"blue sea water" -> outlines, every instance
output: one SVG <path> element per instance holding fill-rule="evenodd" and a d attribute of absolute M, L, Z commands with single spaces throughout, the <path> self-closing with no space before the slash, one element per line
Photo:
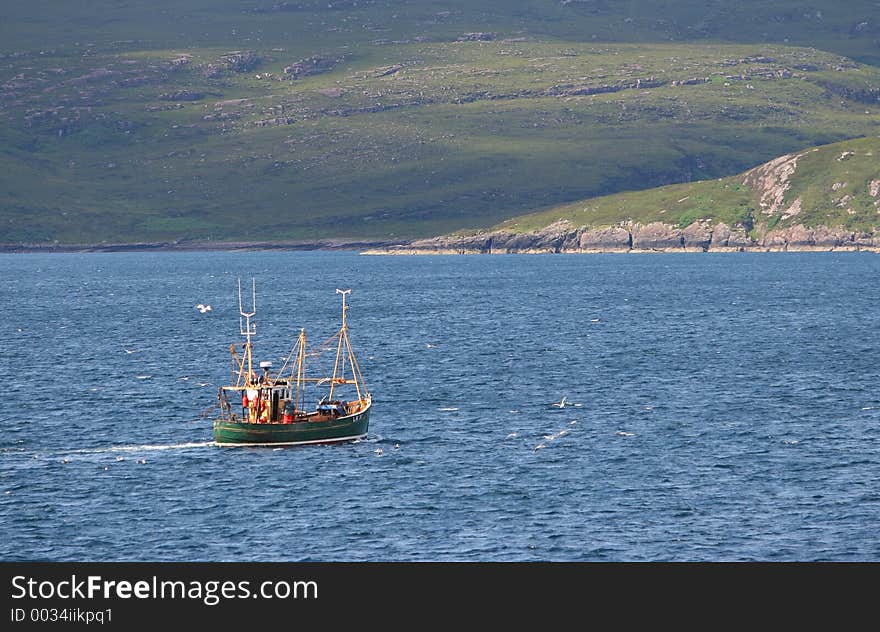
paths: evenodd
<path fill-rule="evenodd" d="M 0 422 L 0 560 L 322 560 L 638 561 L 646 560 L 880 560 L 880 256 L 863 253 L 374 257 L 348 253 L 268 252 L 0 255 L 3 401 Z M 301 326 L 313 341 L 331 336 L 340 321 L 337 288 L 351 288 L 350 336 L 374 399 L 369 436 L 352 444 L 290 448 L 221 448 L 211 445 L 211 418 L 202 416 L 231 372 L 228 345 L 239 340 L 236 278 L 258 283 L 256 357 L 277 361 L 287 354 Z M 194 307 L 198 302 L 213 305 L 204 315 Z"/>

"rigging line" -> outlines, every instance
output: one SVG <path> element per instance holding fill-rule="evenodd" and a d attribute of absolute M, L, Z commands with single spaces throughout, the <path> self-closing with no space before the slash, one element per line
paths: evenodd
<path fill-rule="evenodd" d="M 202 419 L 210 415 L 213 411 L 219 407 L 219 403 L 215 403 L 207 408 L 199 415 L 199 419 Z"/>
<path fill-rule="evenodd" d="M 346 346 L 348 353 L 354 384 L 359 401 L 362 400 L 360 384 L 359 385 L 357 367 L 350 341 L 346 331 L 345 340 Z"/>
<path fill-rule="evenodd" d="M 346 354 L 342 354 L 341 359 L 341 365 L 340 378 L 345 380 L 346 370 Z M 346 350 L 348 350 L 347 337 L 346 335 L 344 342 L 345 342 Z"/>
<path fill-rule="evenodd" d="M 353 359 L 358 375 L 358 379 L 365 393 L 369 395 L 370 391 L 365 381 L 359 362 L 353 354 Z"/>
<path fill-rule="evenodd" d="M 308 357 L 312 358 L 316 361 L 320 361 L 324 354 L 333 348 L 328 345 L 339 335 L 337 334 L 322 342 L 319 346 L 312 348 L 318 350 L 308 351 L 307 353 Z"/>
<path fill-rule="evenodd" d="M 295 351 L 296 351 L 299 345 L 299 341 L 291 348 L 290 352 L 278 372 L 276 376 L 275 381 L 280 380 L 283 373 Z M 291 370 L 291 376 L 292 374 L 292 368 Z"/>
<path fill-rule="evenodd" d="M 342 332 L 337 332 L 328 338 L 318 345 L 316 345 L 316 349 L 321 349 L 321 353 L 330 349 L 330 343 L 336 339 Z"/>
<path fill-rule="evenodd" d="M 355 377 L 356 383 L 358 383 L 362 386 L 365 393 L 369 394 L 369 391 L 366 385 L 359 365 L 351 347 L 350 341 L 347 336 L 346 336 L 353 373 L 355 373 Z M 360 397 L 360 391 L 358 388 L 358 393 Z"/>
<path fill-rule="evenodd" d="M 241 381 L 244 370 L 244 358 L 239 359 L 239 358 L 235 349 L 235 345 L 231 343 L 230 347 L 230 351 L 233 358 L 233 362 L 237 367 L 238 371 L 238 376 L 236 380 L 236 387 L 241 386 Z"/>
<path fill-rule="evenodd" d="M 331 383 L 328 399 L 332 400 L 335 383 L 337 377 L 338 371 L 339 363 L 343 341 L 342 330 L 340 332 L 333 372 L 333 380 Z"/>
<path fill-rule="evenodd" d="M 314 369 L 312 372 L 313 374 L 322 375 L 329 375 L 329 371 L 326 365 L 326 358 L 319 354 L 315 355 L 310 353 L 310 362 Z"/>

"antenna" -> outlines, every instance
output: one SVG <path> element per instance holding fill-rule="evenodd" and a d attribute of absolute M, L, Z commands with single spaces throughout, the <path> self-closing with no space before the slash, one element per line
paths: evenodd
<path fill-rule="evenodd" d="M 342 322 L 343 330 L 346 326 L 346 310 L 347 312 L 346 296 L 351 293 L 351 289 L 343 290 L 337 288 L 335 293 L 342 294 L 343 305 L 342 314 Z"/>
<path fill-rule="evenodd" d="M 251 336 L 256 335 L 256 324 L 251 322 L 251 318 L 256 314 L 256 300 L 255 279 L 252 279 L 252 308 L 250 312 L 245 312 L 243 307 L 241 281 L 239 276 L 238 283 L 240 317 L 240 334 L 246 336 L 245 351 L 245 361 L 247 364 L 247 373 L 245 379 L 245 384 L 249 386 L 251 384 L 253 372 L 252 365 L 252 351 Z M 244 362 L 242 367 L 244 370 Z"/>
<path fill-rule="evenodd" d="M 241 280 L 239 277 L 238 282 L 239 305 L 240 313 L 240 334 L 248 337 L 248 342 L 250 342 L 250 336 L 255 335 L 256 333 L 256 323 L 251 323 L 250 319 L 256 314 L 256 303 L 255 278 L 253 281 L 253 288 L 252 309 L 249 313 L 244 311 L 242 300 L 242 295 Z"/>

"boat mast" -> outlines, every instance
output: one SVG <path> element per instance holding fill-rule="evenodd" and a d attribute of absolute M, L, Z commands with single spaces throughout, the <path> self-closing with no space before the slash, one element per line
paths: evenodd
<path fill-rule="evenodd" d="M 302 394 L 302 381 L 304 376 L 305 366 L 304 368 L 305 361 L 306 339 L 304 327 L 299 334 L 299 352 L 297 366 L 296 393 L 294 401 L 296 406 L 300 408 L 304 408 L 304 397 Z"/>
<path fill-rule="evenodd" d="M 337 293 L 342 294 L 343 303 L 342 316 L 342 325 L 337 335 L 338 337 L 337 353 L 332 377 L 330 381 L 331 385 L 328 399 L 332 400 L 334 388 L 338 384 L 354 384 L 358 399 L 362 401 L 369 394 L 363 381 L 363 377 L 351 346 L 348 334 L 347 319 L 347 312 L 348 308 L 346 296 L 352 291 L 336 289 Z M 345 379 L 345 370 L 346 356 L 352 375 L 352 380 Z"/>
<path fill-rule="evenodd" d="M 339 373 L 339 362 L 342 358 L 342 377 L 345 378 L 345 360 L 342 355 L 342 346 L 345 336 L 345 332 L 348 328 L 346 321 L 346 313 L 348 310 L 348 306 L 345 301 L 345 297 L 351 294 L 351 289 L 343 290 L 336 288 L 336 294 L 342 294 L 342 327 L 337 335 L 339 336 L 339 342 L 336 346 L 336 361 L 333 365 L 333 377 L 330 381 L 330 392 L 328 399 L 333 400 L 333 390 L 336 386 L 336 377 Z"/>
<path fill-rule="evenodd" d="M 336 383 L 340 361 L 342 354 L 343 341 L 347 327 L 347 308 L 346 297 L 351 291 L 351 289 L 343 290 L 337 288 L 335 292 L 342 295 L 342 325 L 338 335 L 339 337 L 336 356 L 334 365 L 334 369 L 328 397 L 329 401 L 333 399 L 333 393 Z M 344 373 L 344 363 L 343 365 L 343 375 Z"/>
<path fill-rule="evenodd" d="M 240 311 L 240 334 L 246 336 L 244 359 L 242 366 L 243 370 L 245 362 L 247 371 L 245 378 L 245 386 L 251 386 L 253 373 L 252 366 L 252 348 L 251 337 L 256 334 L 256 324 L 251 322 L 251 318 L 256 314 L 256 302 L 255 279 L 252 279 L 252 308 L 250 312 L 245 312 L 243 307 L 242 296 L 241 280 L 239 277 L 238 282 L 239 305 Z"/>

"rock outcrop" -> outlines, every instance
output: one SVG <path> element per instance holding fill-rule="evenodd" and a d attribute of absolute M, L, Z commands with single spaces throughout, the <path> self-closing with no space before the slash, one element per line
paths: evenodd
<path fill-rule="evenodd" d="M 758 194 L 763 215 L 773 215 L 780 212 L 784 203 L 786 191 L 791 187 L 790 180 L 796 170 L 798 161 L 804 154 L 790 154 L 781 156 L 746 172 L 743 183 Z"/>
<path fill-rule="evenodd" d="M 336 58 L 314 55 L 295 62 L 283 68 L 284 74 L 288 77 L 295 80 L 305 77 L 331 71 L 339 64 L 343 62 L 345 58 L 344 56 Z"/>
<path fill-rule="evenodd" d="M 465 235 L 447 235 L 369 250 L 364 254 L 494 254 L 517 253 L 691 252 L 870 250 L 880 252 L 880 235 L 876 232 L 860 232 L 825 226 L 809 227 L 799 224 L 783 229 L 765 230 L 763 225 L 757 228 L 753 238 L 745 226 L 738 224 L 733 226 L 701 220 L 683 228 L 660 222 L 643 224 L 628 222 L 602 228 L 575 227 L 569 220 L 560 220 L 540 230 L 518 233 L 507 230 L 484 231 Z"/>
<path fill-rule="evenodd" d="M 468 32 L 470 33 L 465 33 L 458 37 L 456 41 L 462 42 L 467 41 L 493 41 L 496 37 L 494 33 L 482 32 Z"/>
<path fill-rule="evenodd" d="M 658 250 L 680 249 L 684 247 L 683 231 L 677 227 L 659 222 L 653 222 L 645 225 L 635 224 L 630 230 L 632 237 L 633 250 L 641 250 L 645 251 Z"/>
<path fill-rule="evenodd" d="M 261 57 L 254 51 L 232 51 L 221 55 L 219 59 L 214 62 L 201 67 L 202 75 L 206 78 L 215 78 L 223 76 L 228 71 L 239 73 L 251 71 L 263 61 Z"/>
<path fill-rule="evenodd" d="M 585 230 L 580 233 L 578 244 L 578 250 L 586 252 L 628 251 L 632 249 L 632 236 L 629 230 L 621 226 L 610 226 L 612 227 L 590 230 Z"/>
<path fill-rule="evenodd" d="M 832 228 L 824 226 L 810 228 L 802 225 L 796 225 L 789 228 L 767 232 L 758 244 L 767 250 L 807 251 L 852 250 L 869 250 L 880 249 L 880 236 L 875 233 L 852 232 L 841 228 Z"/>
<path fill-rule="evenodd" d="M 163 93 L 158 96 L 158 100 L 169 101 L 195 101 L 203 99 L 204 95 L 203 93 L 185 89 L 172 92 Z"/>

